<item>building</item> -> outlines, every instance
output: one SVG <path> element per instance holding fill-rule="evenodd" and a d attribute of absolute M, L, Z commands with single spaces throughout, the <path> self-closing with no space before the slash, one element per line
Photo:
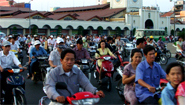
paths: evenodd
<path fill-rule="evenodd" d="M 52 12 L 36 11 L 30 11 L 29 8 L 25 9 L 26 8 L 19 8 L 18 10 L 14 7 L 5 8 L 1 9 L 0 16 L 0 30 L 8 34 L 12 34 L 13 27 L 16 27 L 19 33 L 27 34 L 31 33 L 28 28 L 36 28 L 39 35 L 45 34 L 49 35 L 51 34 L 55 35 L 59 34 L 70 35 L 81 34 L 85 35 L 89 34 L 98 35 L 96 34 L 107 35 L 132 35 L 132 31 L 135 27 L 135 29 L 165 29 L 166 27 L 168 35 L 170 35 L 171 30 L 174 29 L 174 23 L 176 24 L 175 30 L 180 31 L 184 29 L 185 23 L 179 20 L 172 21 L 173 16 L 173 12 L 169 12 L 161 14 L 159 8 L 155 7 L 143 7 L 143 0 L 110 0 L 110 3 L 107 3 L 100 5 L 82 7 L 60 8 L 57 9 Z M 104 0 L 100 0 L 101 3 Z"/>
<path fill-rule="evenodd" d="M 5 6 L 10 7 L 11 5 L 10 6 L 11 2 L 10 4 L 11 1 L 5 0 L 0 0 L 0 6 Z M 13 1 L 14 0 L 12 0 L 12 1 Z"/>
<path fill-rule="evenodd" d="M 110 3 L 110 0 L 96 0 L 96 4 L 99 5 Z"/>

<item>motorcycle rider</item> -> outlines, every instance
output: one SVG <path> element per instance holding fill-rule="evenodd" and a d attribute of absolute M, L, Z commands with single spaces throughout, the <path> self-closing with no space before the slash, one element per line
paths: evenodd
<path fill-rule="evenodd" d="M 112 37 L 107 37 L 107 44 L 106 42 L 107 46 L 111 52 L 114 52 L 114 50 L 111 45 L 112 43 L 112 39 L 113 41 Z"/>
<path fill-rule="evenodd" d="M 65 37 L 67 38 L 66 43 L 67 46 L 70 46 L 72 43 L 72 41 L 71 41 L 69 36 Z"/>
<path fill-rule="evenodd" d="M 10 39 L 11 45 L 11 50 L 15 50 L 19 52 L 20 52 L 19 45 L 18 46 L 15 42 L 15 38 L 17 37 L 14 37 Z"/>
<path fill-rule="evenodd" d="M 64 40 L 62 38 L 58 38 L 56 42 L 56 49 L 51 52 L 49 57 L 49 61 L 50 67 L 54 68 L 60 65 L 61 65 L 60 58 L 62 50 L 65 48 L 64 44 Z"/>
<path fill-rule="evenodd" d="M 105 40 L 102 40 L 99 44 L 99 48 L 96 50 L 99 52 L 95 53 L 95 58 L 97 59 L 102 56 L 107 55 L 109 55 L 115 58 L 116 60 L 117 58 L 109 49 L 109 47 L 108 49 L 106 45 L 105 42 L 106 44 Z M 102 65 L 103 60 L 101 59 L 100 59 L 96 62 L 98 62 L 98 66 L 100 67 L 99 79 L 99 83 L 103 82 L 101 80 L 101 72 L 103 68 Z"/>
<path fill-rule="evenodd" d="M 30 55 L 31 61 L 29 72 L 30 73 L 28 77 L 27 78 L 31 77 L 32 75 L 32 78 L 30 79 L 34 80 L 34 73 L 33 75 L 34 71 L 32 70 L 37 70 L 38 68 L 38 62 L 35 61 L 38 61 L 34 58 L 37 56 L 44 55 L 48 55 L 46 51 L 45 52 L 44 48 L 40 47 L 40 43 L 41 45 L 40 41 L 36 40 L 34 43 L 34 45 L 35 47 L 31 49 Z M 35 53 L 34 55 L 32 54 Z"/>
<path fill-rule="evenodd" d="M 165 44 L 162 40 L 162 37 L 159 37 L 159 39 L 157 43 L 159 46 L 160 47 L 162 48 L 160 49 L 164 49 Z"/>
<path fill-rule="evenodd" d="M 147 104 L 156 105 L 158 104 L 157 100 L 153 97 L 153 93 L 157 92 L 156 91 L 155 88 L 159 87 L 160 80 L 161 78 L 165 79 L 166 78 L 166 74 L 159 64 L 158 65 L 155 61 L 155 48 L 153 46 L 148 45 L 146 45 L 143 51 L 146 58 L 146 60 L 142 61 L 137 67 L 136 72 L 135 83 L 136 83 L 135 87 L 136 97 L 137 97 L 139 102 L 143 104 Z"/>
<path fill-rule="evenodd" d="M 78 65 L 79 61 L 80 60 L 85 58 L 91 60 L 92 60 L 90 57 L 89 53 L 88 52 L 84 47 L 83 49 L 83 43 L 82 38 L 79 38 L 77 41 L 77 46 L 74 48 L 72 49 L 75 51 L 76 57 L 76 62 Z"/>
<path fill-rule="evenodd" d="M 3 69 L 11 67 L 15 65 L 19 66 L 21 68 L 23 68 L 23 67 L 13 52 L 10 51 L 11 43 L 7 41 L 4 41 L 2 45 L 3 51 L 0 51 L 0 67 L 1 83 L 1 89 L 4 89 L 5 89 L 5 102 L 3 103 L 7 104 L 11 104 L 12 96 L 12 87 L 10 87 L 10 86 L 6 84 L 6 79 L 8 75 L 5 73 L 3 73 Z M 27 68 L 25 67 L 24 67 L 25 70 Z M 2 92 L 2 90 L 1 91 L 0 95 Z"/>
<path fill-rule="evenodd" d="M 123 72 L 122 83 L 125 84 L 124 90 L 124 94 L 125 98 L 130 104 L 131 105 L 137 105 L 138 102 L 135 94 L 135 87 L 134 83 L 136 70 L 138 64 L 142 61 L 142 57 L 143 55 L 141 51 L 142 50 L 137 49 L 133 49 L 131 55 L 132 62 L 125 66 Z"/>
<path fill-rule="evenodd" d="M 49 47 L 53 48 L 54 47 L 55 39 L 53 39 L 53 35 L 52 34 L 48 40 L 47 39 L 48 45 Z M 51 48 L 50 50 L 52 50 Z"/>
<path fill-rule="evenodd" d="M 75 52 L 74 51 L 70 49 L 65 49 L 67 50 L 62 51 L 61 56 L 61 65 L 55 68 L 51 71 L 47 80 L 46 81 L 46 92 L 49 99 L 57 100 L 57 102 L 64 103 L 65 103 L 66 97 L 74 94 L 78 92 L 79 92 L 79 86 L 80 86 L 87 91 L 94 93 L 100 96 L 100 97 L 104 97 L 104 93 L 101 91 L 96 91 L 98 90 L 94 87 L 93 86 L 87 78 L 83 73 L 82 71 L 77 68 L 73 66 L 75 62 L 76 56 Z M 67 84 L 67 88 L 69 91 L 63 89 L 63 90 L 58 89 L 56 90 L 55 86 L 57 82 L 64 82 Z"/>
<path fill-rule="evenodd" d="M 29 36 L 28 34 L 27 39 L 25 43 L 27 44 L 31 42 L 30 34 Z"/>

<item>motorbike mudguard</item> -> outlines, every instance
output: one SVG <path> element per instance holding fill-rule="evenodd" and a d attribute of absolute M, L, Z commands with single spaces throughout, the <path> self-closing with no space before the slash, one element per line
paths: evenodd
<path fill-rule="evenodd" d="M 15 87 L 15 92 L 19 92 L 23 94 L 25 94 L 25 90 L 20 86 L 19 85 L 16 89 Z"/>
<path fill-rule="evenodd" d="M 107 69 L 107 71 L 112 71 L 113 66 L 114 67 L 112 62 L 110 61 L 103 61 L 102 64 L 103 67 Z"/>
<path fill-rule="evenodd" d="M 108 77 L 111 77 L 112 75 L 112 73 L 108 72 L 104 74 Z"/>

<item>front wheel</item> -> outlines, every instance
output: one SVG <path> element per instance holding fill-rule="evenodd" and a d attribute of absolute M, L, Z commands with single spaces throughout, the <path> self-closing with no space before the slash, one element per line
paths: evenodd
<path fill-rule="evenodd" d="M 25 95 L 19 92 L 17 92 L 16 95 L 16 101 L 17 105 L 26 105 L 27 103 Z"/>
<path fill-rule="evenodd" d="M 168 60 L 169 59 L 165 56 L 167 55 L 161 55 L 160 58 L 160 63 L 164 65 L 167 64 Z"/>
<path fill-rule="evenodd" d="M 108 77 L 107 90 L 110 91 L 111 91 L 112 85 L 112 78 L 110 77 Z"/>
<path fill-rule="evenodd" d="M 118 94 L 120 98 L 124 101 L 125 100 L 124 93 L 124 86 L 126 86 L 122 84 L 122 79 L 120 79 L 116 87 L 117 91 Z"/>
<path fill-rule="evenodd" d="M 167 58 L 170 59 L 171 57 L 171 53 L 172 52 L 168 51 L 166 53 Z"/>

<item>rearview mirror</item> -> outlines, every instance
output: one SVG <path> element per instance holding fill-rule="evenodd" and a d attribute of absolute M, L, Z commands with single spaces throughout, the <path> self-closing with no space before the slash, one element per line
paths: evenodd
<path fill-rule="evenodd" d="M 63 82 L 60 82 L 56 83 L 56 89 L 67 89 L 67 85 Z"/>

